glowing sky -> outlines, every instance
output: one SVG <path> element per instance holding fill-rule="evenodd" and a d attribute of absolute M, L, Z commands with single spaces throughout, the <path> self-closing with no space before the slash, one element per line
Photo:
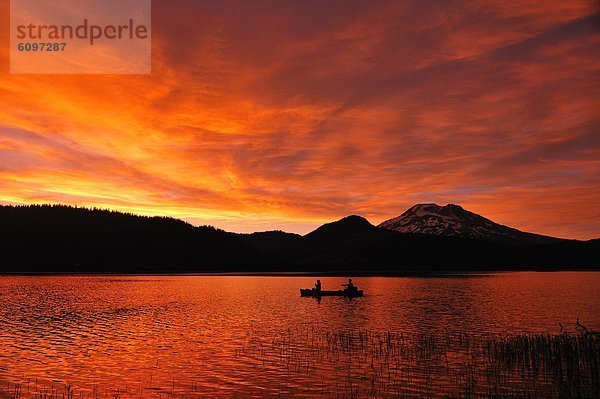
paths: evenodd
<path fill-rule="evenodd" d="M 563 237 L 587 239 L 600 236 L 600 15 L 598 1 L 306 1 L 153 1 L 152 75 L 9 75 L 8 0 L 2 0 L 0 79 L 0 203 L 65 203 L 179 217 L 197 224 L 212 224 L 231 231 L 281 229 L 305 233 L 320 224 L 351 214 L 365 215 L 373 224 L 398 215 L 417 202 L 455 203 L 497 221 L 523 230 Z"/>

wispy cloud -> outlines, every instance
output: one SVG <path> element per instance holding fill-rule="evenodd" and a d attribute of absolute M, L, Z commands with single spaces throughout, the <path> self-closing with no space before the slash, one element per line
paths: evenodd
<path fill-rule="evenodd" d="M 173 1 L 153 3 L 153 66 L 151 75 L 113 76 L 24 76 L 8 74 L 8 51 L 0 53 L 0 200 L 12 202 L 64 202 L 170 215 L 241 231 L 275 227 L 304 232 L 323 222 L 352 213 L 364 214 L 374 223 L 396 215 L 416 202 L 454 202 L 513 227 L 564 237 L 588 238 L 600 235 L 600 115 L 600 84 L 597 61 L 600 55 L 600 15 L 596 2 L 488 1 L 466 2 L 390 1 L 275 1 L 271 2 Z M 8 49 L 7 29 L 0 29 L 0 43 Z M 6 1 L 0 7 L 3 25 L 8 24 Z"/>

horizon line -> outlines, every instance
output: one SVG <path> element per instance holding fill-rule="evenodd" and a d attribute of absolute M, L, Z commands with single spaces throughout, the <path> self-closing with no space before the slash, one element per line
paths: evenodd
<path fill-rule="evenodd" d="M 194 227 L 208 227 L 228 233 L 239 234 L 249 234 L 273 232 L 282 232 L 284 233 L 305 236 L 316 230 L 322 226 L 332 223 L 338 222 L 348 217 L 355 216 L 365 219 L 371 225 L 378 228 L 386 229 L 378 225 L 384 222 L 401 216 L 405 211 L 398 215 L 384 220 L 378 224 L 374 224 L 366 217 L 359 214 L 349 214 L 340 218 L 322 222 L 315 222 L 316 227 L 304 233 L 289 231 L 278 228 L 273 228 L 264 230 L 244 231 L 238 231 L 228 230 L 213 224 L 207 223 L 194 223 L 184 217 L 178 217 L 164 214 L 152 213 L 145 214 L 132 211 L 100 206 L 91 206 L 62 203 L 20 203 L 0 200 L 0 207 L 61 207 L 94 211 L 108 212 L 145 218 L 162 218 L 180 221 Z M 496 222 L 484 216 L 470 211 L 458 204 L 450 203 L 444 205 L 440 205 L 434 202 L 418 203 L 406 209 L 408 210 L 420 205 L 434 205 L 442 207 L 450 205 L 458 206 L 462 209 L 492 221 L 494 223 L 526 233 L 538 235 L 565 240 L 578 241 L 587 241 L 600 239 L 600 236 L 588 238 L 571 238 L 557 237 L 544 234 L 521 230 L 517 228 Z M 434 235 L 436 234 L 416 233 L 421 234 Z M 396 230 L 385 229 L 392 231 Z M 188 219 L 195 219 L 191 217 Z"/>

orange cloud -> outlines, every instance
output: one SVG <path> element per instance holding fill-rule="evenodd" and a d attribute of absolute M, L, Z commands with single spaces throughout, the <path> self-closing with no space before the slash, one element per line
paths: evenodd
<path fill-rule="evenodd" d="M 600 236 L 600 144 L 597 132 L 600 87 L 597 77 L 600 35 L 597 4 L 587 1 L 550 4 L 536 0 L 515 5 L 499 1 L 452 3 L 365 1 L 318 3 L 283 1 L 253 3 L 172 1 L 153 3 L 153 62 L 151 75 L 8 75 L 8 51 L 0 53 L 0 201 L 18 203 L 52 202 L 105 207 L 147 214 L 164 214 L 239 231 L 277 228 L 305 232 L 323 222 L 352 213 L 362 214 L 375 223 L 399 214 L 416 202 L 458 203 L 499 222 L 530 231 L 564 237 L 587 238 Z M 1 3 L 0 43 L 8 50 L 8 2 Z"/>

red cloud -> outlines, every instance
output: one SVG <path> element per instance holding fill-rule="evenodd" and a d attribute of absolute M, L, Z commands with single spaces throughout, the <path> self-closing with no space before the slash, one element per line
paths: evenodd
<path fill-rule="evenodd" d="M 597 131 L 600 102 L 597 70 L 600 36 L 597 5 L 587 2 L 527 2 L 516 7 L 505 2 L 475 2 L 459 7 L 446 3 L 380 1 L 337 3 L 272 2 L 250 3 L 237 7 L 227 2 L 155 2 L 153 24 L 153 74 L 145 76 L 8 75 L 8 52 L 1 53 L 0 88 L 0 202 L 60 202 L 170 215 L 241 231 L 275 227 L 304 232 L 325 221 L 352 213 L 364 214 L 375 223 L 398 214 L 416 202 L 453 202 L 498 221 L 525 230 L 564 237 L 591 238 L 600 233 L 600 146 Z M 3 48 L 8 48 L 7 29 L 0 29 Z M 8 9 L 4 2 L 1 9 L 6 25 Z"/>

